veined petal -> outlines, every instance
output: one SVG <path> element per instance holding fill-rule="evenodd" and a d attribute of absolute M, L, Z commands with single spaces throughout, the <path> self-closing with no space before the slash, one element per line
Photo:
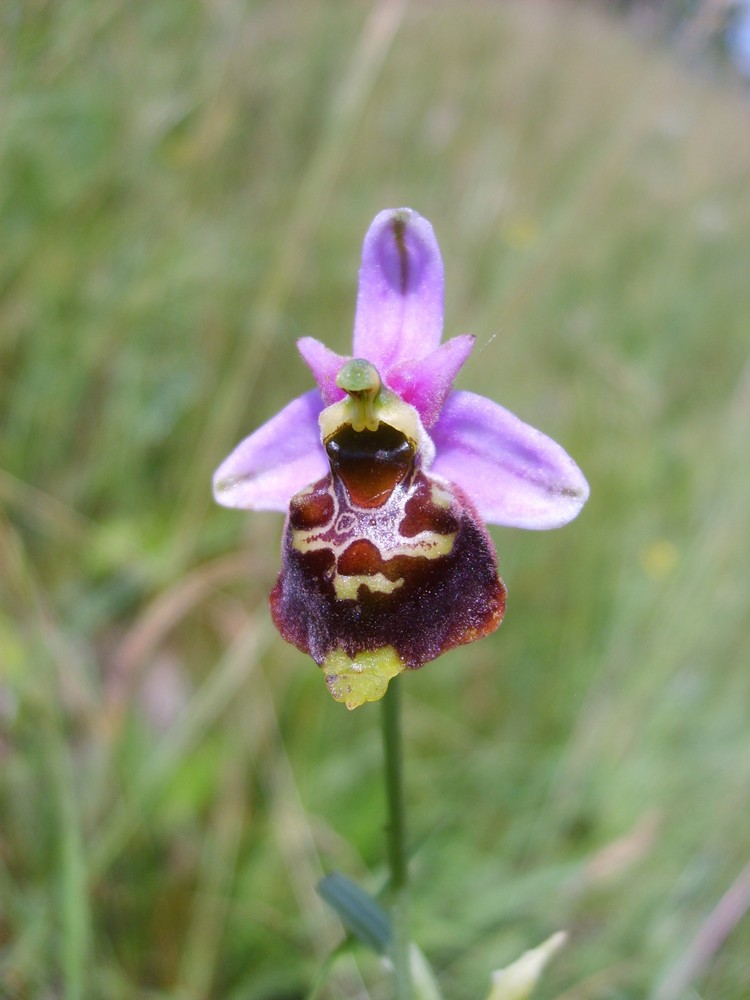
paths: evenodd
<path fill-rule="evenodd" d="M 390 388 L 418 410 L 425 426 L 429 428 L 436 422 L 458 372 L 473 349 L 475 338 L 469 335 L 461 335 L 448 341 L 418 362 L 404 362 L 387 372 L 387 381 Z"/>
<path fill-rule="evenodd" d="M 297 341 L 297 347 L 303 359 L 310 369 L 317 382 L 324 402 L 327 406 L 344 398 L 346 393 L 336 385 L 336 376 L 349 359 L 336 353 L 319 341 L 311 337 L 305 337 Z"/>
<path fill-rule="evenodd" d="M 353 355 L 371 361 L 379 370 L 384 371 L 404 361 L 421 359 L 437 348 L 442 334 L 444 277 L 442 258 L 431 224 L 410 208 L 384 210 L 376 216 L 364 240 L 354 331 Z"/>
<path fill-rule="evenodd" d="M 241 442 L 216 471 L 213 481 L 214 498 L 225 507 L 285 511 L 293 494 L 327 474 L 328 464 L 320 439 L 318 416 L 323 408 L 322 396 L 315 389 L 294 400 L 252 434 Z"/>
<path fill-rule="evenodd" d="M 438 452 L 431 471 L 459 485 L 473 501 L 484 520 L 490 523 L 533 529 L 546 529 L 561 526 L 576 517 L 588 497 L 589 487 L 579 468 L 561 446 L 499 405 L 477 394 L 461 391 L 450 395 L 431 433 Z"/>

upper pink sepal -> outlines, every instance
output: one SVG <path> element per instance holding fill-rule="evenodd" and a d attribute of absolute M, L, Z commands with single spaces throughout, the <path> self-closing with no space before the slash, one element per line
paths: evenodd
<path fill-rule="evenodd" d="M 429 222 L 410 208 L 384 210 L 375 217 L 364 239 L 354 330 L 353 356 L 367 359 L 382 372 L 405 361 L 424 358 L 438 347 L 442 336 L 444 276 L 442 257 L 432 227 Z"/>

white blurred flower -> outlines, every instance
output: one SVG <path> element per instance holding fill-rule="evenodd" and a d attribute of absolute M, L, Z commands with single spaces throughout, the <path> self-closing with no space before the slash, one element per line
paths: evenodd
<path fill-rule="evenodd" d="M 527 951 L 518 959 L 503 969 L 495 971 L 492 975 L 492 984 L 487 1000 L 527 1000 L 531 995 L 540 978 L 543 971 L 549 960 L 565 943 L 567 936 L 564 932 L 557 932 L 536 948 Z"/>

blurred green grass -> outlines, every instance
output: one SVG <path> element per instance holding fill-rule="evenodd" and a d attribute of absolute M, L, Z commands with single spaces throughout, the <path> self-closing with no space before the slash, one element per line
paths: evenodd
<path fill-rule="evenodd" d="M 750 416 L 747 317 L 750 312 L 750 144 L 747 102 L 728 80 L 680 64 L 590 5 L 502 3 L 187 2 L 73 3 L 7 4 L 0 16 L 2 261 L 0 265 L 0 563 L 0 992 L 10 997 L 282 1000 L 304 996 L 340 931 L 312 891 L 321 872 L 339 868 L 376 890 L 384 879 L 377 709 L 347 713 L 329 700 L 314 666 L 271 632 L 265 601 L 276 571 L 281 518 L 217 510 L 210 499 L 209 473 L 237 440 L 310 383 L 293 341 L 310 333 L 343 353 L 349 345 L 360 243 L 371 217 L 384 206 L 409 204 L 433 221 L 446 260 L 448 334 L 472 331 L 480 340 L 459 384 L 493 396 L 565 444 L 589 477 L 593 496 L 577 523 L 550 535 L 494 530 L 511 601 L 498 635 L 442 659 L 406 682 L 408 774 L 417 935 L 452 998 L 482 997 L 490 971 L 561 926 L 572 932 L 539 997 L 745 1000 L 750 991 L 748 918 L 692 972 L 696 934 L 716 927 L 714 908 L 750 859 L 749 627 L 747 430 Z M 338 964 L 324 996 L 388 996 L 382 971 L 361 954 Z"/>

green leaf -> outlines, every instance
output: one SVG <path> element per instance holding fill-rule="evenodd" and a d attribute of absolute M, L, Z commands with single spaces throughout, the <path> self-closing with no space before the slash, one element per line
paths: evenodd
<path fill-rule="evenodd" d="M 381 905 L 363 889 L 350 879 L 339 873 L 333 873 L 324 877 L 317 885 L 317 891 L 324 900 L 338 915 L 348 932 L 378 954 L 383 955 L 388 951 L 391 934 L 390 918 Z"/>

